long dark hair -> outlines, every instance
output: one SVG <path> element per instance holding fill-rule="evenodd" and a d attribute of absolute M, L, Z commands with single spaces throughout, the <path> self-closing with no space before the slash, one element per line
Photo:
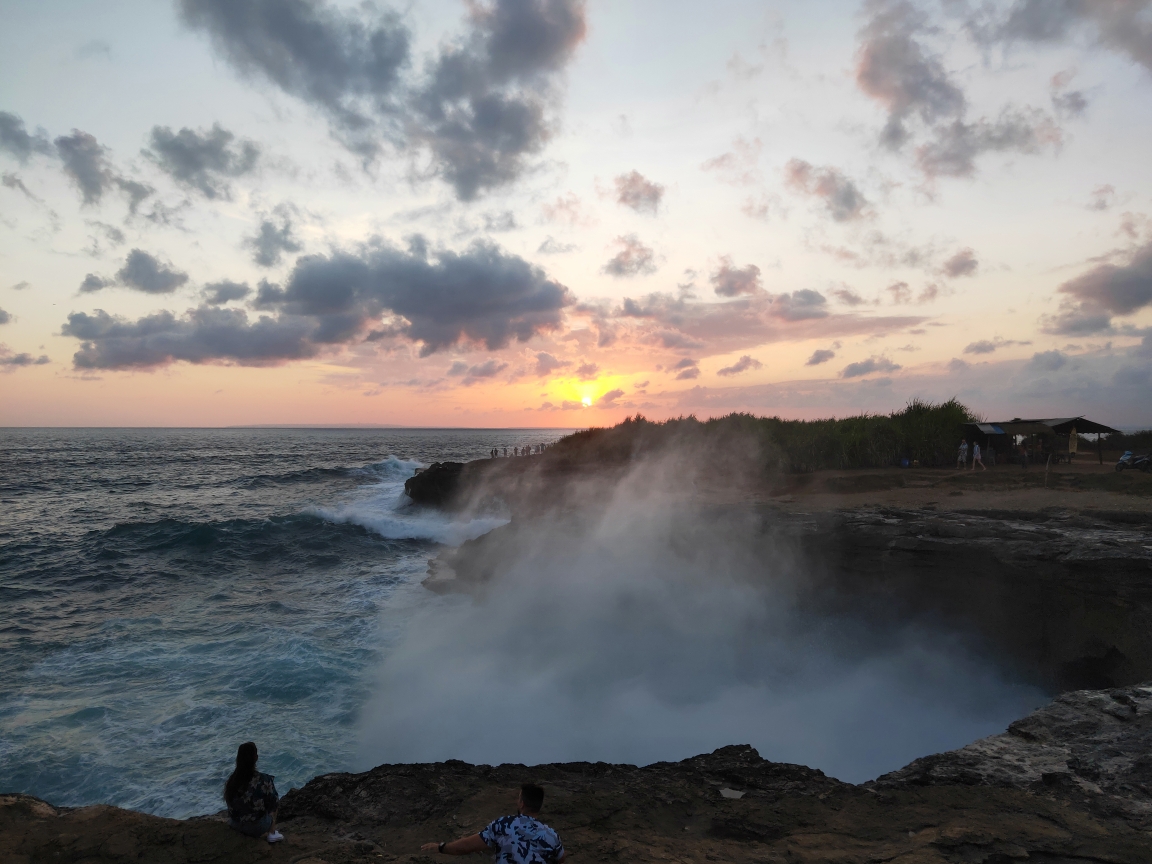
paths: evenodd
<path fill-rule="evenodd" d="M 250 783 L 255 773 L 255 768 L 258 756 L 257 748 L 254 742 L 245 742 L 238 747 L 235 769 L 227 780 L 224 791 L 224 801 L 229 805 Z"/>

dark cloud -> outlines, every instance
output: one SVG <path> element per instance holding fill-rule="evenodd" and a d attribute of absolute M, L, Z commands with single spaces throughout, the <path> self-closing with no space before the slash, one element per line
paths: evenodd
<path fill-rule="evenodd" d="M 690 380 L 698 378 L 700 374 L 700 371 L 698 367 L 692 366 L 694 367 L 687 368 L 678 373 L 675 377 L 676 380 Z"/>
<path fill-rule="evenodd" d="M 910 3 L 885 0 L 870 0 L 866 6 L 870 16 L 860 35 L 861 42 L 857 58 L 857 83 L 861 90 L 884 105 L 888 111 L 888 120 L 881 137 L 883 143 L 893 149 L 901 147 L 911 137 L 906 125 L 911 118 L 916 118 L 926 125 L 932 125 L 941 119 L 962 115 L 966 108 L 966 99 L 962 90 L 952 81 L 939 57 L 930 53 L 916 37 L 927 24 L 925 16 Z"/>
<path fill-rule="evenodd" d="M 730 258 L 724 256 L 721 260 L 721 266 L 717 272 L 710 277 L 715 293 L 721 296 L 733 297 L 745 294 L 754 294 L 763 291 L 760 276 L 760 269 L 755 265 L 751 264 L 739 269 L 734 267 Z"/>
<path fill-rule="evenodd" d="M 829 292 L 834 298 L 845 305 L 853 307 L 861 305 L 866 302 L 857 292 L 847 287 L 833 289 Z"/>
<path fill-rule="evenodd" d="M 204 302 L 210 305 L 219 306 L 235 300 L 245 299 L 252 291 L 246 283 L 240 283 L 226 280 L 205 285 L 203 289 Z"/>
<path fill-rule="evenodd" d="M 27 281 L 22 281 L 17 283 L 10 286 L 11 290 L 25 290 L 31 287 L 31 283 Z"/>
<path fill-rule="evenodd" d="M 5 345 L 0 342 L 0 367 L 4 367 L 9 371 L 13 371 L 17 368 L 35 365 L 44 365 L 51 362 L 49 358 L 45 355 L 37 357 L 27 353 L 12 353 L 10 349 Z"/>
<path fill-rule="evenodd" d="M 4 309 L 0 308 L 0 325 L 6 324 L 10 322 L 12 318 L 11 314 Z"/>
<path fill-rule="evenodd" d="M 396 14 L 365 5 L 350 10 L 322 2 L 309 3 L 302 0 L 179 0 L 184 19 L 191 26 L 208 31 L 217 49 L 240 71 L 265 77 L 285 91 L 325 111 L 339 139 L 366 159 L 376 158 L 384 142 L 398 149 L 421 148 L 429 157 L 429 171 L 451 184 L 461 200 L 471 200 L 484 191 L 512 182 L 525 170 L 525 158 L 539 152 L 551 136 L 555 125 L 548 111 L 557 96 L 557 78 L 586 32 L 583 0 L 507 0 L 470 4 L 468 31 L 462 40 L 444 47 L 427 66 L 427 79 L 418 84 L 404 76 L 410 64 L 410 33 Z"/>
<path fill-rule="evenodd" d="M 524 260 L 479 240 L 462 253 L 443 251 L 432 255 L 421 241 L 405 251 L 381 244 L 367 246 L 358 254 L 344 252 L 300 258 L 283 286 L 262 281 L 253 305 L 278 314 L 249 322 L 243 310 L 202 306 L 179 318 L 167 311 L 132 322 L 100 313 L 92 317 L 79 312 L 71 316 L 64 332 L 84 342 L 74 361 L 78 368 L 152 367 L 182 360 L 197 363 L 221 361 L 251 365 L 268 365 L 312 356 L 358 339 L 405 338 L 422 343 L 422 356 L 454 345 L 480 343 L 491 351 L 561 326 L 564 307 L 572 302 L 567 289 Z M 367 331 L 383 319 L 380 329 Z"/>
<path fill-rule="evenodd" d="M 616 402 L 626 394 L 622 389 L 617 388 L 603 394 L 597 401 L 597 405 L 601 407 L 616 407 Z"/>
<path fill-rule="evenodd" d="M 1059 145 L 1062 140 L 1062 131 L 1047 115 L 1035 109 L 1005 108 L 996 120 L 981 119 L 971 123 L 958 119 L 934 128 L 934 139 L 917 148 L 916 157 L 920 169 L 929 177 L 968 177 L 974 175 L 976 158 L 986 152 L 1017 152 L 1027 154 L 1036 154 L 1046 147 Z"/>
<path fill-rule="evenodd" d="M 214 124 L 212 128 L 201 133 L 186 127 L 175 133 L 168 127 L 154 126 L 151 133 L 151 149 L 148 153 L 158 166 L 179 183 L 199 191 L 209 199 L 230 197 L 230 188 L 227 180 L 248 174 L 255 169 L 261 154 L 260 146 L 250 140 L 237 140 L 235 135 L 218 124 Z"/>
<path fill-rule="evenodd" d="M 1058 370 L 1066 365 L 1068 361 L 1067 355 L 1058 350 L 1052 350 L 1048 351 L 1035 353 L 1029 362 L 1029 365 L 1036 370 L 1044 372 L 1053 372 Z"/>
<path fill-rule="evenodd" d="M 866 376 L 878 372 L 890 372 L 900 370 L 901 366 L 882 356 L 874 356 L 865 360 L 850 364 L 842 370 L 841 377 L 846 379 Z"/>
<path fill-rule="evenodd" d="M 828 315 L 826 298 L 818 292 L 810 289 L 803 289 L 794 292 L 775 295 L 772 299 L 771 311 L 773 315 L 788 321 L 797 321 L 814 318 L 821 318 Z"/>
<path fill-rule="evenodd" d="M 281 205 L 269 216 L 262 220 L 256 234 L 245 239 L 244 245 L 251 249 L 253 261 L 261 267 L 274 267 L 280 263 L 284 253 L 298 253 L 304 248 L 295 233 L 294 209 Z"/>
<path fill-rule="evenodd" d="M 539 377 L 545 377 L 557 370 L 572 365 L 567 361 L 563 361 L 546 352 L 539 352 L 536 356 L 535 374 Z"/>
<path fill-rule="evenodd" d="M 166 310 L 132 322 L 97 309 L 96 314 L 72 313 L 62 329 L 63 335 L 79 339 L 82 344 L 72 359 L 76 369 L 109 369 L 152 368 L 179 361 L 199 364 L 221 362 L 243 365 L 264 366 L 315 356 L 320 348 L 308 338 L 314 323 L 302 318 L 282 316 L 278 319 L 263 316 L 251 323 L 243 310 L 204 307 L 191 310 L 181 319 Z"/>
<path fill-rule="evenodd" d="M 88 293 L 95 292 L 114 285 L 114 281 L 105 279 L 93 273 L 88 273 L 79 287 L 80 293 Z"/>
<path fill-rule="evenodd" d="M 154 256 L 139 249 L 133 249 L 126 258 L 125 263 L 116 274 L 117 281 L 124 286 L 147 293 L 159 294 L 172 292 L 189 281 L 188 275 L 175 269 L 170 265 L 162 262 Z"/>
<path fill-rule="evenodd" d="M 538 247 L 537 252 L 543 254 L 565 254 L 576 250 L 577 246 L 573 244 L 562 243 L 556 240 L 552 236 L 548 236 Z"/>
<path fill-rule="evenodd" d="M 933 30 L 924 12 L 905 0 L 869 0 L 866 6 L 869 18 L 860 33 L 860 46 L 857 58 L 857 83 L 861 90 L 882 104 L 889 115 L 880 139 L 891 150 L 899 150 L 920 131 L 928 137 L 916 150 L 917 164 L 929 179 L 942 176 L 966 177 L 974 174 L 976 157 L 989 151 L 1033 153 L 1061 141 L 1060 129 L 1049 116 L 1037 110 L 1004 108 L 996 119 L 967 120 L 968 102 L 963 90 L 951 79 L 940 56 L 929 49 L 921 37 Z"/>
<path fill-rule="evenodd" d="M 1087 209 L 1097 211 L 1103 211 L 1107 210 L 1115 203 L 1116 197 L 1116 190 L 1111 184 L 1105 184 L 1094 189 L 1091 194 Z"/>
<path fill-rule="evenodd" d="M 985 41 L 1053 43 L 1066 40 L 1080 29 L 1091 34 L 1100 46 L 1121 54 L 1152 72 L 1152 22 L 1147 15 L 1151 4 L 1146 0 L 1128 0 L 1124 2 L 1094 2 L 1090 0 L 1015 0 L 1002 20 L 985 26 L 980 32 Z"/>
<path fill-rule="evenodd" d="M 1029 341 L 1007 340 L 997 337 L 992 340 L 982 340 L 971 343 L 963 349 L 963 353 L 968 354 L 987 354 L 992 353 L 1000 348 L 1018 345 L 1028 345 L 1033 344 Z"/>
<path fill-rule="evenodd" d="M 634 170 L 628 173 L 617 176 L 614 181 L 616 192 L 616 199 L 619 204 L 630 208 L 639 213 L 649 213 L 655 215 L 658 211 L 665 189 L 663 185 L 652 182 L 638 172 Z"/>
<path fill-rule="evenodd" d="M 139 204 L 154 191 L 151 187 L 122 175 L 110 163 L 107 148 L 100 144 L 94 136 L 79 130 L 73 130 L 72 135 L 57 137 L 54 142 L 57 153 L 63 164 L 65 172 L 79 188 L 84 205 L 92 205 L 99 202 L 108 189 L 117 188 L 128 198 L 130 211 L 135 212 Z"/>
<path fill-rule="evenodd" d="M 346 9 L 329 3 L 300 0 L 178 0 L 182 17 L 189 26 L 207 31 L 216 49 L 243 74 L 268 79 L 282 90 L 325 111 L 344 143 L 367 156 L 377 151 L 379 135 L 398 135 L 401 114 L 399 94 L 402 72 L 409 62 L 410 34 L 395 13 L 368 8 Z"/>
<path fill-rule="evenodd" d="M 836 356 L 835 351 L 827 349 L 817 349 L 808 359 L 805 365 L 814 366 L 822 364 L 832 359 Z"/>
<path fill-rule="evenodd" d="M 1061 285 L 1058 291 L 1066 297 L 1058 314 L 1045 320 L 1045 332 L 1071 335 L 1084 335 L 1111 330 L 1113 317 L 1132 314 L 1152 304 L 1152 242 L 1134 251 L 1123 265 L 1103 264 Z"/>
<path fill-rule="evenodd" d="M 34 202 L 41 203 L 41 199 L 34 195 L 27 187 L 19 176 L 15 173 L 5 172 L 0 177 L 0 182 L 6 188 L 12 189 L 21 192 L 25 197 Z"/>
<path fill-rule="evenodd" d="M 25 163 L 33 155 L 48 155 L 53 152 L 46 134 L 38 130 L 36 134 L 29 134 L 22 118 L 10 112 L 0 111 L 0 149 L 12 154 L 20 163 Z"/>
<path fill-rule="evenodd" d="M 615 239 L 620 251 L 602 268 L 604 273 L 620 278 L 625 278 L 653 273 L 657 269 L 654 260 L 654 251 L 642 243 L 635 234 L 621 235 Z"/>
<path fill-rule="evenodd" d="M 978 269 L 979 263 L 972 248 L 964 248 L 945 261 L 942 267 L 943 274 L 951 278 L 974 275 Z"/>
<path fill-rule="evenodd" d="M 581 380 L 592 380 L 596 378 L 600 372 L 600 368 L 597 363 L 585 362 L 576 368 L 575 374 Z"/>
<path fill-rule="evenodd" d="M 791 159 L 785 168 L 785 178 L 788 185 L 797 191 L 822 200 L 829 215 L 836 221 L 850 221 L 859 219 L 867 213 L 868 201 L 853 182 L 837 169 L 830 167 L 815 167 L 804 160 Z"/>
<path fill-rule="evenodd" d="M 470 366 L 462 361 L 454 361 L 447 374 L 451 376 L 464 376 L 462 383 L 465 386 L 470 386 L 478 381 L 491 378 L 508 368 L 508 363 L 498 361 L 494 359 L 489 359 L 483 363 Z"/>
<path fill-rule="evenodd" d="M 726 377 L 736 375 L 749 369 L 759 369 L 763 366 L 762 362 L 753 358 L 749 355 L 742 355 L 737 362 L 730 366 L 719 369 L 716 373 L 720 376 Z"/>

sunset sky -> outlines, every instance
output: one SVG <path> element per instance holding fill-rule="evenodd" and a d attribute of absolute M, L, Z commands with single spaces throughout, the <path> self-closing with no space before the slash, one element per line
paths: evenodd
<path fill-rule="evenodd" d="M 911 398 L 959 398 L 987 417 L 1087 415 L 1115 426 L 1149 426 L 1152 412 L 1152 0 L 1013 0 L 1009 2 L 671 2 L 667 0 L 424 0 L 414 3 L 308 2 L 304 0 L 46 0 L 0 4 L 0 425 L 375 424 L 568 427 L 609 424 L 637 412 L 653 418 L 738 411 L 803 418 L 895 409 Z"/>

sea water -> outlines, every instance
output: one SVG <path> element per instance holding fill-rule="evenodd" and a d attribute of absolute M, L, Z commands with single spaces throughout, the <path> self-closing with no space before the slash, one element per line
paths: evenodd
<path fill-rule="evenodd" d="M 281 793 L 323 772 L 351 769 L 356 750 L 356 715 L 369 696 L 371 673 L 394 637 L 379 612 L 386 607 L 418 603 L 429 557 L 507 521 L 499 512 L 463 521 L 410 506 L 402 487 L 417 467 L 436 461 L 484 458 L 489 451 L 555 441 L 564 430 L 6 429 L 0 440 L 0 791 L 33 794 L 63 807 L 102 802 L 177 818 L 221 809 L 220 790 L 239 742 L 258 741 L 261 769 L 274 775 Z"/>

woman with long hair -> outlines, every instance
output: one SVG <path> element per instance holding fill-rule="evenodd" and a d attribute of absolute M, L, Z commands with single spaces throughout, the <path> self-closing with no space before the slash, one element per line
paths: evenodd
<path fill-rule="evenodd" d="M 225 783 L 224 798 L 230 817 L 230 826 L 247 836 L 264 837 L 272 844 L 283 839 L 283 835 L 274 828 L 279 800 L 274 784 L 274 776 L 256 771 L 258 752 L 254 742 L 245 742 L 239 746 L 234 770 Z"/>

